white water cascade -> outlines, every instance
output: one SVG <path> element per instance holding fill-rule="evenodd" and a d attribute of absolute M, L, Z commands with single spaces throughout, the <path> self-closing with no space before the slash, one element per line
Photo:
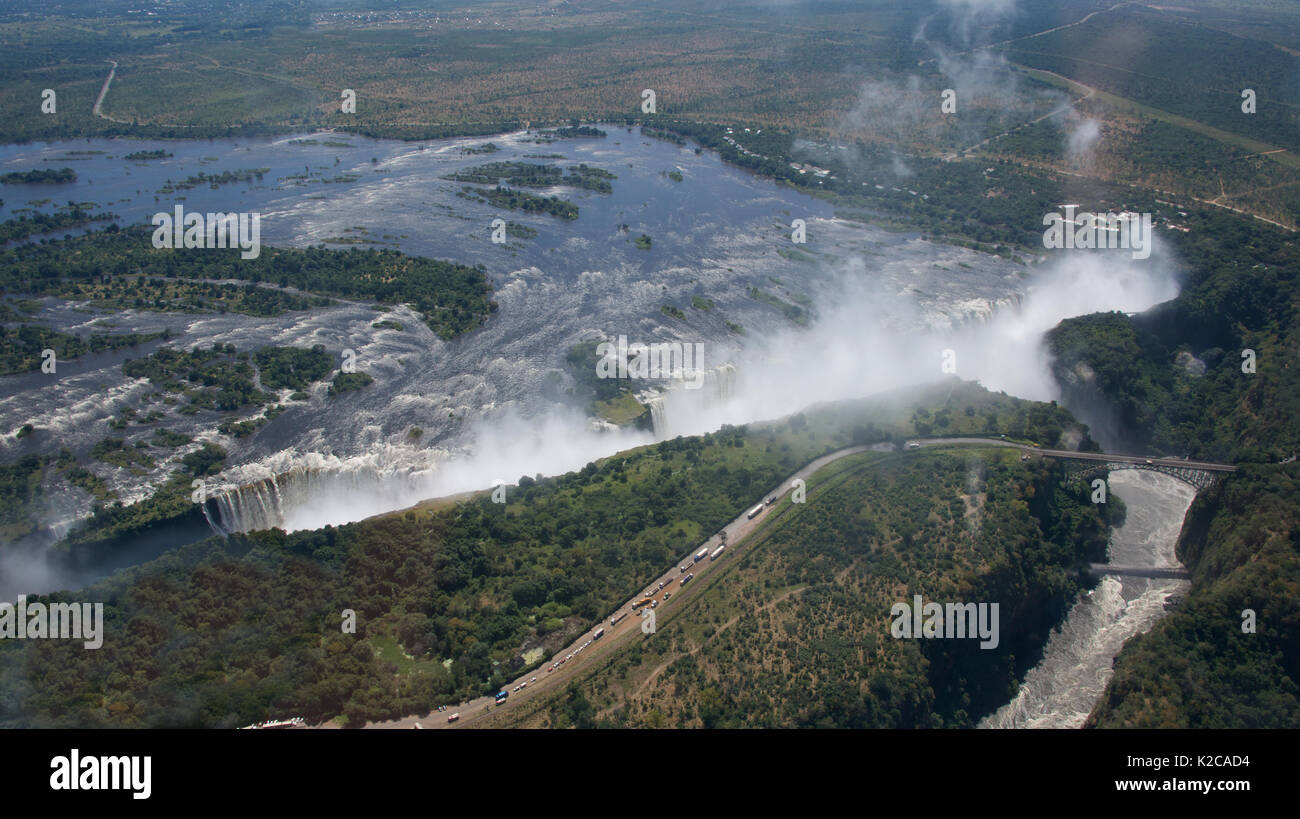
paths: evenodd
<path fill-rule="evenodd" d="M 290 531 L 339 525 L 412 506 L 423 500 L 490 488 L 497 483 L 514 486 L 522 476 L 560 474 L 578 469 L 609 454 L 652 442 L 646 432 L 624 429 L 594 431 L 579 415 L 548 415 L 534 420 L 500 416 L 483 425 L 466 449 L 421 448 L 411 445 L 382 445 L 361 456 L 344 458 L 312 452 L 282 451 L 264 460 L 227 470 L 208 487 L 205 511 L 215 530 L 224 533 L 280 528 Z M 208 507 L 216 509 L 216 521 Z"/>
<path fill-rule="evenodd" d="M 636 398 L 651 411 L 652 427 L 656 440 L 663 440 L 682 434 L 696 434 L 700 429 L 674 429 L 672 418 L 687 413 L 694 417 L 707 416 L 709 410 L 725 406 L 735 395 L 737 383 L 737 367 L 730 362 L 703 371 L 699 389 L 690 389 L 681 382 L 671 382 L 667 390 L 642 392 Z"/>
<path fill-rule="evenodd" d="M 1016 698 L 980 723 L 980 728 L 1077 728 L 1083 725 L 1112 676 L 1112 663 L 1127 639 L 1149 630 L 1164 614 L 1169 597 L 1188 588 L 1187 580 L 1107 576 L 1095 589 L 1081 597 L 1049 639 L 1041 662 L 1027 673 Z M 1190 486 L 1164 474 L 1140 470 L 1128 470 L 1110 473 L 1111 493 L 1122 497 L 1127 507 L 1127 522 L 1114 530 L 1108 554 L 1110 564 L 1134 567 L 1182 568 L 1174 552 L 1185 514 L 1196 492 Z"/>

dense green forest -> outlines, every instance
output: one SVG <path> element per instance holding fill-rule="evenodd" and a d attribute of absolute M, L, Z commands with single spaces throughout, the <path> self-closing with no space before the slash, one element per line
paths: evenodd
<path fill-rule="evenodd" d="M 1300 463 L 1281 466 L 1249 465 L 1193 502 L 1179 544 L 1179 557 L 1193 573 L 1193 589 L 1177 609 L 1148 632 L 1129 641 L 1115 662 L 1115 675 L 1089 721 L 1091 727 L 1188 728 L 1295 728 L 1300 718 Z"/>
<path fill-rule="evenodd" d="M 977 249 L 1009 257 L 1012 246 L 1041 249 L 1041 219 L 1061 201 L 1064 185 L 1057 175 L 1025 168 L 1004 160 L 994 160 L 994 174 L 987 173 L 985 162 L 946 162 L 941 159 L 912 156 L 907 161 L 909 172 L 904 188 L 896 177 L 893 149 L 873 143 L 855 142 L 844 152 L 797 137 L 793 131 L 766 127 L 761 134 L 743 134 L 738 141 L 727 126 L 653 117 L 643 132 L 653 136 L 672 135 L 683 142 L 688 139 L 717 152 L 724 159 L 831 201 L 843 210 L 841 216 L 854 219 L 855 209 L 859 217 L 879 224 L 904 226 L 941 236 L 960 236 Z M 826 178 L 800 172 L 790 166 L 795 162 L 813 162 L 831 172 Z"/>
<path fill-rule="evenodd" d="M 1132 7 L 1096 17 L 1080 25 L 1042 35 L 1007 48 L 1007 57 L 1015 62 L 1058 73 L 1102 90 L 1229 131 L 1295 150 L 1300 148 L 1300 90 L 1295 81 L 1300 58 L 1263 40 L 1248 39 L 1204 26 L 1186 25 L 1140 7 Z M 1256 91 L 1255 113 L 1243 112 L 1243 89 Z"/>
<path fill-rule="evenodd" d="M 84 338 L 77 335 L 53 331 L 36 324 L 23 324 L 16 326 L 0 326 L 0 375 L 40 370 L 44 361 L 43 351 L 49 349 L 55 352 L 54 363 L 72 360 L 84 354 L 135 346 L 156 339 L 169 337 L 166 332 L 140 334 L 136 333 L 113 334 L 103 333 L 93 333 Z"/>
<path fill-rule="evenodd" d="M 62 240 L 15 247 L 0 253 L 0 294 L 54 295 L 66 298 L 93 297 L 125 275 L 148 274 L 132 283 L 138 291 L 132 306 L 152 308 L 162 286 L 167 296 L 176 296 L 176 282 L 231 279 L 291 287 L 326 296 L 373 299 L 381 303 L 409 303 L 437 335 L 447 340 L 477 327 L 497 308 L 482 269 L 385 250 L 348 250 L 264 248 L 256 259 L 241 259 L 239 249 L 189 249 L 159 250 L 152 247 L 148 228 L 134 227 L 118 230 L 115 225 L 105 230 Z M 257 315 L 273 315 L 285 309 L 304 309 L 321 303 L 270 289 L 203 282 L 213 295 L 230 298 L 245 311 Z M 218 310 L 226 305 L 216 302 L 200 306 Z M 196 297 L 192 289 L 180 293 L 192 302 Z"/>
<path fill-rule="evenodd" d="M 22 172 L 12 172 L 0 174 L 0 184 L 29 184 L 68 183 L 76 181 L 76 173 L 70 167 L 69 168 L 55 169 L 34 170 Z"/>
<path fill-rule="evenodd" d="M 543 132 L 548 137 L 553 136 L 558 139 L 595 138 L 605 138 L 608 134 L 604 131 L 595 127 L 578 125 L 576 120 L 573 125 L 566 126 Z"/>
<path fill-rule="evenodd" d="M 51 213 L 35 213 L 29 216 L 21 216 L 7 220 L 0 224 L 0 244 L 25 239 L 35 235 L 84 226 L 94 221 L 112 221 L 118 217 L 113 213 L 92 213 L 78 203 L 70 203 Z"/>
<path fill-rule="evenodd" d="M 352 724 L 429 710 L 437 704 L 486 693 L 526 665 L 522 655 L 534 648 L 553 651 L 795 469 L 815 456 L 876 436 L 886 440 L 914 432 L 906 418 L 920 406 L 951 407 L 954 431 L 980 431 L 990 420 L 1054 443 L 1073 423 L 1066 412 L 954 383 L 903 396 L 831 405 L 775 425 L 672 440 L 613 456 L 559 478 L 520 477 L 501 506 L 485 495 L 451 506 L 423 508 L 347 525 L 286 535 L 278 530 L 190 544 L 77 593 L 106 603 L 105 647 L 92 653 L 59 641 L 7 641 L 0 645 L 0 725 L 157 726 L 237 726 L 275 715 L 300 714 L 316 721 L 343 714 Z M 400 667 L 376 656 L 376 645 L 394 640 L 413 658 Z M 189 475 L 177 475 L 167 493 L 178 509 L 188 501 Z M 340 633 L 340 612 L 347 607 L 357 611 L 361 625 L 357 635 Z M 113 531 L 126 531 L 135 506 L 103 511 L 124 517 Z"/>
<path fill-rule="evenodd" d="M 1116 675 L 1089 723 L 1106 727 L 1293 727 L 1300 718 L 1300 645 L 1296 644 L 1300 573 L 1300 489 L 1294 457 L 1300 450 L 1300 325 L 1296 298 L 1300 257 L 1294 238 L 1235 216 L 1207 214 L 1197 230 L 1176 241 L 1179 255 L 1191 272 L 1180 297 L 1140 315 L 1106 314 L 1066 320 L 1048 336 L 1067 403 L 1101 427 L 1117 419 L 1127 429 L 1126 445 L 1169 454 L 1242 462 L 1242 470 L 1194 500 L 1178 544 L 1178 556 L 1193 572 L 1191 590 L 1176 611 L 1146 634 L 1129 642 L 1116 660 Z M 1255 633 L 1242 633 L 1243 611 L 1253 609 L 1259 621 Z M 1254 350 L 1254 372 L 1248 372 L 1244 350 Z"/>
<path fill-rule="evenodd" d="M 308 349 L 291 347 L 263 347 L 250 354 L 237 352 L 233 345 L 214 344 L 209 348 L 186 351 L 165 347 L 145 358 L 127 361 L 122 368 L 123 374 L 131 378 L 147 378 L 159 392 L 181 394 L 185 399 L 182 414 L 205 408 L 228 412 L 273 402 L 277 396 L 257 389 L 256 378 L 264 388 L 303 390 L 313 382 L 321 380 L 333 370 L 334 359 L 321 344 Z"/>
<path fill-rule="evenodd" d="M 531 213 L 542 213 L 568 220 L 578 219 L 579 211 L 578 206 L 567 200 L 554 196 L 540 196 L 523 191 L 504 188 L 499 186 L 484 190 L 465 186 L 457 195 L 463 198 L 489 203 L 494 207 Z"/>
<path fill-rule="evenodd" d="M 129 153 L 124 155 L 124 159 L 130 161 L 143 161 L 157 159 L 171 158 L 173 154 L 163 149 L 157 149 L 155 150 L 143 150 Z"/>
<path fill-rule="evenodd" d="M 584 163 L 568 168 L 568 175 L 563 174 L 565 170 L 559 166 L 510 161 L 489 163 L 449 174 L 442 178 L 456 181 L 490 185 L 496 185 L 503 180 L 512 186 L 540 188 L 562 186 L 585 189 L 608 194 L 613 190 L 609 180 L 618 178 L 610 172 Z"/>
<path fill-rule="evenodd" d="M 1123 447 L 1210 460 L 1276 462 L 1300 451 L 1300 361 L 1300 323 L 1295 296 L 1300 288 L 1300 247 L 1282 232 L 1226 214 L 1207 213 L 1195 222 L 1196 230 L 1169 238 L 1187 269 L 1183 293 L 1172 301 L 1132 318 L 1120 313 L 1067 319 L 1047 335 L 1047 343 L 1055 359 L 1054 370 L 1068 405 L 1097 414 L 1100 421 L 1120 424 Z M 1254 350 L 1254 372 L 1244 372 L 1248 362 L 1242 351 Z"/>
<path fill-rule="evenodd" d="M 214 189 L 225 185 L 256 180 L 260 181 L 270 168 L 262 168 L 242 169 L 234 171 L 225 171 L 219 174 L 209 174 L 202 172 L 174 182 L 170 180 L 157 192 L 161 194 L 168 194 L 180 190 L 188 190 L 204 185 Z"/>
<path fill-rule="evenodd" d="M 867 453 L 837 462 L 812 479 L 808 504 L 779 506 L 777 519 L 737 556 L 725 574 L 708 576 L 706 591 L 678 613 L 661 609 L 658 629 L 567 690 L 502 718 L 533 726 L 918 728 L 969 727 L 1014 696 L 1015 682 L 1035 662 L 1048 635 L 1083 586 L 1077 565 L 1104 556 L 1109 524 L 1122 519 L 1122 504 L 1091 504 L 1081 484 L 1064 484 L 1058 464 L 1020 461 L 1015 453 L 990 448 L 910 454 Z M 998 601 L 1000 645 L 987 651 L 971 640 L 902 640 L 891 637 L 891 606 L 918 593 L 927 601 Z"/>

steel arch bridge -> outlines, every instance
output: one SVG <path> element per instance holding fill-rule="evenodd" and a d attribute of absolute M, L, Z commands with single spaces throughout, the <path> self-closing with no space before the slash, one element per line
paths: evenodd
<path fill-rule="evenodd" d="M 1214 486 L 1223 475 L 1223 471 L 1158 463 L 1147 464 L 1125 461 L 1103 462 L 1070 460 L 1065 467 L 1065 479 L 1069 482 L 1081 480 L 1086 482 L 1099 477 L 1105 478 L 1109 472 L 1131 469 L 1153 471 L 1168 475 L 1191 485 L 1198 493 Z"/>

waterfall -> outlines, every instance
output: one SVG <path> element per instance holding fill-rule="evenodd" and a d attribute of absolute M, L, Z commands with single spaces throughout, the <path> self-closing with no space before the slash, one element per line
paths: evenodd
<path fill-rule="evenodd" d="M 379 444 L 361 456 L 347 457 L 284 450 L 257 462 L 237 466 L 208 481 L 204 514 L 215 531 L 226 533 L 278 528 L 290 531 L 340 525 L 413 506 L 424 500 L 489 489 L 498 482 L 515 487 L 521 476 L 554 475 L 584 468 L 586 464 L 613 453 L 652 442 L 644 430 L 620 429 L 592 432 L 585 418 L 572 413 L 527 419 L 501 418 L 480 430 L 465 449 L 422 448 L 409 444 Z"/>
<path fill-rule="evenodd" d="M 705 371 L 704 376 L 704 390 L 711 400 L 721 403 L 731 399 L 734 394 L 736 375 L 736 367 L 729 362 L 716 368 Z"/>
<path fill-rule="evenodd" d="M 697 423 L 689 429 L 678 429 L 670 418 L 703 417 L 724 406 L 736 395 L 737 369 L 731 362 L 703 371 L 699 389 L 689 389 L 683 381 L 670 382 L 665 389 L 650 390 L 636 395 L 636 399 L 650 410 L 655 440 L 665 440 L 679 434 L 695 434 L 707 431 L 708 427 L 699 428 Z M 675 408 L 670 413 L 670 404 Z"/>
<path fill-rule="evenodd" d="M 341 524 L 374 514 L 408 506 L 433 495 L 434 489 L 429 472 L 436 454 L 432 451 L 386 447 L 363 456 L 346 459 L 314 453 L 279 453 L 264 462 L 242 466 L 223 474 L 216 486 L 209 487 L 203 512 L 213 530 L 221 534 L 279 528 L 289 531 Z"/>
<path fill-rule="evenodd" d="M 650 409 L 652 420 L 652 430 L 656 440 L 663 440 L 669 437 L 665 407 L 666 396 L 662 394 L 654 394 L 645 398 L 644 403 Z"/>

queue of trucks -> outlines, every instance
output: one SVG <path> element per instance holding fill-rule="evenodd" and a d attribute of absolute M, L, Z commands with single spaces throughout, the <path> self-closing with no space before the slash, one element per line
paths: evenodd
<path fill-rule="evenodd" d="M 630 607 L 632 612 L 647 606 L 656 607 L 659 601 L 653 599 L 656 592 L 664 588 L 667 582 L 659 582 L 658 587 L 646 592 L 642 598 L 633 602 Z M 726 547 L 725 542 L 710 553 L 707 546 L 694 555 L 694 563 L 701 563 L 706 557 L 714 561 L 722 555 Z M 688 565 L 679 566 L 682 576 L 679 581 L 679 586 L 684 586 L 693 579 L 694 573 L 687 573 Z M 765 503 L 760 503 L 748 511 L 747 517 L 752 520 L 765 509 Z M 625 611 L 611 617 L 610 628 L 615 627 L 628 616 L 629 612 Z M 496 695 L 495 700 L 498 705 L 504 703 L 510 694 L 507 690 L 501 690 Z M 594 632 L 592 638 L 583 647 L 604 636 L 605 630 L 602 626 Z M 574 655 L 569 655 L 551 666 L 550 671 L 554 671 L 569 658 Z M 459 721 L 459 712 L 448 716 L 448 723 Z M 766 498 L 766 505 L 772 505 L 777 498 Z M 523 683 L 515 690 L 520 690 L 528 683 Z M 664 597 L 665 602 L 672 593 L 666 593 Z M 529 682 L 535 682 L 537 677 L 533 677 Z"/>

